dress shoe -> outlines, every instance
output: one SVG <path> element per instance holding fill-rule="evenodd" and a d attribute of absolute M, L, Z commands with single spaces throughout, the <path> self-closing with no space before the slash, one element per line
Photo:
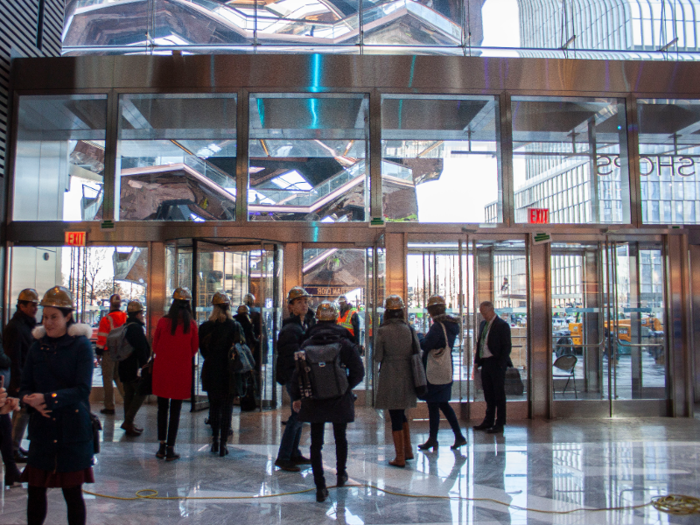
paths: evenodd
<path fill-rule="evenodd" d="M 494 425 L 490 424 L 482 423 L 482 424 L 474 426 L 473 427 L 474 430 L 489 430 Z"/>
<path fill-rule="evenodd" d="M 140 436 L 143 430 L 139 431 L 133 424 L 127 424 L 125 423 L 121 425 L 121 429 L 125 430 L 125 435 L 135 437 Z"/>
<path fill-rule="evenodd" d="M 329 494 L 327 488 L 320 488 L 322 489 L 317 489 L 316 494 L 316 501 L 319 502 L 323 502 L 328 498 Z"/>
<path fill-rule="evenodd" d="M 467 440 L 462 436 L 460 437 L 455 439 L 455 443 L 450 447 L 453 451 L 467 444 Z"/>
<path fill-rule="evenodd" d="M 502 434 L 504 431 L 504 427 L 502 426 L 494 426 L 490 428 L 487 431 L 488 434 Z"/>
<path fill-rule="evenodd" d="M 347 472 L 341 472 L 337 474 L 337 482 L 336 486 L 339 487 L 344 487 L 347 482 L 349 478 Z"/>
<path fill-rule="evenodd" d="M 115 413 L 115 409 L 112 409 L 104 408 L 100 410 L 100 413 L 107 415 L 114 415 Z"/>
<path fill-rule="evenodd" d="M 26 463 L 27 461 L 27 455 L 23 454 L 18 450 L 19 451 L 14 451 L 13 456 L 15 463 Z"/>
<path fill-rule="evenodd" d="M 228 449 L 226 445 L 227 445 L 225 441 L 223 441 L 220 443 L 219 452 L 219 456 L 222 457 L 223 457 L 229 454 L 229 453 Z"/>
<path fill-rule="evenodd" d="M 295 464 L 291 461 L 286 461 L 277 459 L 274 464 L 277 467 L 282 470 L 292 472 L 298 472 L 302 469 Z"/>
<path fill-rule="evenodd" d="M 219 452 L 219 441 L 217 438 L 213 438 L 212 440 L 211 453 L 218 454 Z"/>
<path fill-rule="evenodd" d="M 155 455 L 156 455 L 156 457 L 160 459 L 164 459 L 166 456 L 166 447 L 165 443 L 160 443 L 159 448 Z"/>
<path fill-rule="evenodd" d="M 307 458 L 302 455 L 294 456 L 291 460 L 292 463 L 296 465 L 306 465 L 311 464 L 311 459 Z"/>

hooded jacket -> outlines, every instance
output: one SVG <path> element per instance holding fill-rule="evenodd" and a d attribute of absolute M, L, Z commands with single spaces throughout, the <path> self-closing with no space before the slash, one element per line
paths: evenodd
<path fill-rule="evenodd" d="M 88 337 L 92 334 L 91 326 L 83 324 L 72 324 L 65 335 L 58 338 L 48 337 L 43 326 L 38 326 L 32 331 L 36 340 L 29 349 L 22 375 L 19 398 L 36 393 L 44 394 L 49 417 L 45 417 L 27 405 L 30 416 L 28 435 L 31 445 L 29 450 L 28 465 L 43 470 L 54 472 L 70 472 L 83 470 L 91 466 L 94 452 L 89 400 L 92 383 L 94 354 Z"/>

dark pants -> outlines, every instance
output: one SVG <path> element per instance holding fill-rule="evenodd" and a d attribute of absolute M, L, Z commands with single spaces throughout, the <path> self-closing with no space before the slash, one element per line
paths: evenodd
<path fill-rule="evenodd" d="M 137 389 L 139 382 L 138 380 L 134 381 L 123 382 L 124 394 L 124 407 L 125 417 L 124 424 L 129 425 L 133 424 L 135 416 L 143 403 L 146 397 L 137 394 Z"/>
<path fill-rule="evenodd" d="M 389 410 L 390 420 L 391 418 L 392 431 L 403 431 L 403 424 L 407 422 L 407 418 L 406 418 L 404 409 L 399 409 L 395 410 Z"/>
<path fill-rule="evenodd" d="M 231 426 L 231 422 L 233 407 L 233 398 L 228 395 L 218 395 L 209 393 L 208 395 L 210 406 L 210 423 L 212 430 L 213 437 L 216 439 L 220 437 L 222 441 L 227 441 Z"/>
<path fill-rule="evenodd" d="M 14 451 L 19 451 L 21 444 L 29 419 L 29 415 L 25 406 L 19 411 L 14 413 L 12 417 L 12 422 L 13 426 L 12 430 L 13 448 Z"/>
<path fill-rule="evenodd" d="M 5 414 L 0 416 L 0 451 L 3 461 L 8 472 L 12 470 L 14 474 L 17 467 L 14 460 L 12 434 L 12 422 L 10 414 Z"/>
<path fill-rule="evenodd" d="M 463 437 L 457 417 L 449 402 L 433 403 L 428 401 L 429 419 L 429 437 L 432 439 L 437 439 L 440 421 L 440 411 L 442 411 L 450 426 L 456 438 Z"/>
<path fill-rule="evenodd" d="M 279 448 L 277 459 L 281 461 L 290 461 L 294 458 L 302 455 L 299 449 L 299 445 L 301 437 L 303 423 L 298 420 L 298 413 L 293 410 L 286 424 Z M 289 393 L 292 384 L 288 383 L 285 387 Z"/>
<path fill-rule="evenodd" d="M 310 449 L 311 461 L 315 485 L 319 489 L 326 487 L 325 478 L 323 472 L 322 450 L 323 446 L 324 438 L 325 423 L 311 423 L 311 445 Z M 346 468 L 348 451 L 348 445 L 346 435 L 347 423 L 333 423 L 334 436 L 336 447 L 336 453 L 337 471 L 338 475 L 346 472 Z"/>
<path fill-rule="evenodd" d="M 179 424 L 180 413 L 183 401 L 179 400 L 158 397 L 158 411 L 157 415 L 158 425 L 158 441 L 167 441 L 166 445 L 171 447 L 175 445 Z"/>
<path fill-rule="evenodd" d="M 506 368 L 499 367 L 497 358 L 488 358 L 481 361 L 481 370 L 482 386 L 487 407 L 484 423 L 488 425 L 503 426 L 506 424 L 506 405 L 505 380 Z"/>
<path fill-rule="evenodd" d="M 47 512 L 47 489 L 44 487 L 28 486 L 27 511 L 27 519 L 28 525 L 43 525 Z M 79 485 L 74 487 L 64 488 L 62 490 L 67 506 L 67 517 L 68 525 L 86 525 L 86 509 L 82 494 L 82 486 Z"/>

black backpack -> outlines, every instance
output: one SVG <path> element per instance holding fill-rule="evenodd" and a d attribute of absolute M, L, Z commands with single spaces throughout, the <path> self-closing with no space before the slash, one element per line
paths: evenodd
<path fill-rule="evenodd" d="M 295 358 L 300 384 L 301 397 L 317 400 L 325 400 L 339 398 L 345 394 L 349 386 L 346 369 L 340 362 L 340 353 L 342 347 L 340 343 L 325 345 L 309 345 L 304 347 L 299 351 L 295 353 Z"/>

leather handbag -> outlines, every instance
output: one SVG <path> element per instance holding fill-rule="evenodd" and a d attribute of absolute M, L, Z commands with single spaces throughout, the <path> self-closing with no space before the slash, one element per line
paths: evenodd
<path fill-rule="evenodd" d="M 95 454 L 100 453 L 100 432 L 103 428 L 98 416 L 90 411 L 89 413 L 92 427 L 93 439 L 93 449 Z"/>
<path fill-rule="evenodd" d="M 427 381 L 434 385 L 444 385 L 452 382 L 452 361 L 451 354 L 452 350 L 450 346 L 446 331 L 443 323 L 439 323 L 443 331 L 445 339 L 445 347 L 438 349 L 430 350 L 427 361 L 426 372 Z"/>
<path fill-rule="evenodd" d="M 417 397 L 422 398 L 427 392 L 427 380 L 424 366 L 423 365 L 420 349 L 416 343 L 416 339 L 414 329 L 409 326 L 411 332 L 413 352 L 411 358 L 411 364 L 414 386 Z"/>

